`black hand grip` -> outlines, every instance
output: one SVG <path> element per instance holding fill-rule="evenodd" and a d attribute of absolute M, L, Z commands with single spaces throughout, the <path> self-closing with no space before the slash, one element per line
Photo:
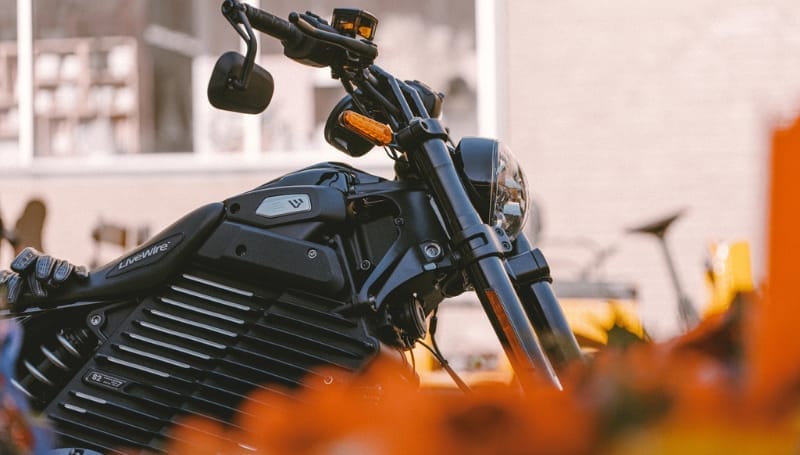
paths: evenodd
<path fill-rule="evenodd" d="M 257 30 L 270 35 L 290 45 L 294 45 L 304 38 L 304 34 L 293 24 L 272 14 L 252 6 L 244 3 L 245 13 L 252 27 Z"/>

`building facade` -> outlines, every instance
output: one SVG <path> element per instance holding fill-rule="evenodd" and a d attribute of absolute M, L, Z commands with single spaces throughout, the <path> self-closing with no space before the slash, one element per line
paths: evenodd
<path fill-rule="evenodd" d="M 683 209 L 668 238 L 683 286 L 699 309 L 707 296 L 703 279 L 707 247 L 711 241 L 744 240 L 750 242 L 756 279 L 761 273 L 770 130 L 793 119 L 800 106 L 800 9 L 792 0 L 749 1 L 676 1 L 665 4 L 620 0 L 614 2 L 490 0 L 435 2 L 356 2 L 382 18 L 379 30 L 382 66 L 404 77 L 424 80 L 449 95 L 445 112 L 457 133 L 495 135 L 508 142 L 523 163 L 541 213 L 540 245 L 550 260 L 557 280 L 584 279 L 634 283 L 645 325 L 656 337 L 676 331 L 675 297 L 662 253 L 652 239 L 627 233 L 625 229 Z M 156 232 L 197 206 L 244 191 L 298 167 L 323 160 L 346 160 L 323 143 L 319 129 L 327 108 L 341 95 L 324 71 L 310 71 L 279 57 L 275 46 L 262 45 L 262 62 L 276 76 L 276 98 L 263 116 L 235 116 L 210 109 L 204 99 L 204 83 L 218 53 L 238 46 L 235 34 L 219 14 L 217 2 L 111 2 L 91 15 L 64 20 L 65 8 L 87 15 L 92 2 L 2 1 L 2 5 L 16 14 L 2 18 L 4 43 L 29 39 L 30 47 L 8 45 L 3 57 L 8 62 L 0 83 L 7 96 L 0 99 L 0 214 L 10 226 L 30 198 L 42 198 L 48 209 L 44 240 L 46 251 L 84 264 L 122 252 L 106 245 L 98 252 L 90 233 L 101 222 Z M 391 173 L 388 161 L 377 153 L 351 163 L 383 175 Z M 112 17 L 126 17 L 127 28 L 92 28 Z M 306 8 L 328 15 L 333 2 L 314 0 Z M 268 2 L 277 14 L 286 15 L 297 2 Z M 8 263 L 8 246 L 0 250 L 0 263 Z M 67 108 L 75 103 L 87 106 L 83 113 Z M 61 11 L 61 21 L 46 13 Z"/>

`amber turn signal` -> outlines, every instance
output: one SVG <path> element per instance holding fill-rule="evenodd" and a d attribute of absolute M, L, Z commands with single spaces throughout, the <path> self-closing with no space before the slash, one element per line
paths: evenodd
<path fill-rule="evenodd" d="M 338 8 L 333 11 L 332 25 L 339 33 L 354 38 L 357 36 L 370 41 L 374 38 L 378 20 L 374 15 L 364 10 L 348 8 Z"/>
<path fill-rule="evenodd" d="M 353 111 L 348 110 L 342 112 L 339 118 L 340 124 L 349 130 L 368 140 L 376 145 L 383 146 L 388 145 L 392 142 L 393 132 L 389 126 Z"/>

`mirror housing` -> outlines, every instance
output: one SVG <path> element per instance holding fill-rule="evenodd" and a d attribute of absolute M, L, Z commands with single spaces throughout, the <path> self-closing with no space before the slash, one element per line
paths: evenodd
<path fill-rule="evenodd" d="M 342 112 L 349 110 L 359 112 L 355 107 L 351 95 L 347 94 L 344 98 L 340 100 L 332 110 L 326 122 L 324 130 L 324 136 L 327 142 L 334 147 L 352 157 L 361 157 L 372 149 L 374 145 L 357 134 L 349 130 L 340 124 L 339 119 Z"/>
<path fill-rule="evenodd" d="M 245 60 L 244 56 L 236 52 L 231 51 L 224 54 L 217 60 L 209 81 L 207 93 L 209 101 L 213 106 L 219 109 L 241 113 L 256 114 L 263 112 L 270 103 L 274 90 L 274 81 L 270 73 L 262 67 L 254 65 L 243 88 L 237 88 L 234 82 L 242 72 Z"/>

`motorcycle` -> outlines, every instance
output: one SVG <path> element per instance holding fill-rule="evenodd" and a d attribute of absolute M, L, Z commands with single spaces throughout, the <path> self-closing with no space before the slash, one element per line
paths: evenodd
<path fill-rule="evenodd" d="M 289 173 L 252 190 L 194 210 L 127 255 L 89 272 L 32 250 L 24 250 L 1 277 L 10 303 L 3 316 L 16 318 L 26 331 L 13 383 L 51 423 L 60 447 L 103 452 L 125 447 L 158 450 L 171 437 L 169 429 L 185 415 L 203 416 L 230 426 L 240 405 L 257 389 L 282 390 L 305 386 L 304 378 L 324 367 L 345 374 L 361 371 L 382 355 L 409 350 L 429 332 L 434 336 L 436 309 L 444 299 L 474 289 L 513 367 L 520 387 L 544 381 L 559 388 L 558 370 L 582 356 L 552 290 L 548 265 L 541 251 L 532 248 L 522 232 L 529 196 L 522 170 L 508 147 L 495 139 L 468 137 L 454 143 L 439 118 L 444 96 L 416 80 L 401 80 L 374 64 L 379 51 L 373 40 L 378 20 L 366 10 L 335 9 L 330 23 L 312 12 L 289 14 L 288 21 L 237 0 L 224 0 L 221 11 L 246 44 L 245 56 L 231 51 L 218 58 L 208 85 L 208 100 L 217 108 L 256 115 L 266 109 L 275 87 L 268 71 L 256 64 L 256 30 L 281 41 L 285 56 L 307 66 L 329 68 L 346 92 L 327 120 L 324 137 L 333 147 L 354 158 L 382 146 L 393 161 L 396 177 L 391 181 L 338 162 L 326 162 Z M 327 384 L 338 380 L 335 373 L 320 379 Z"/>

